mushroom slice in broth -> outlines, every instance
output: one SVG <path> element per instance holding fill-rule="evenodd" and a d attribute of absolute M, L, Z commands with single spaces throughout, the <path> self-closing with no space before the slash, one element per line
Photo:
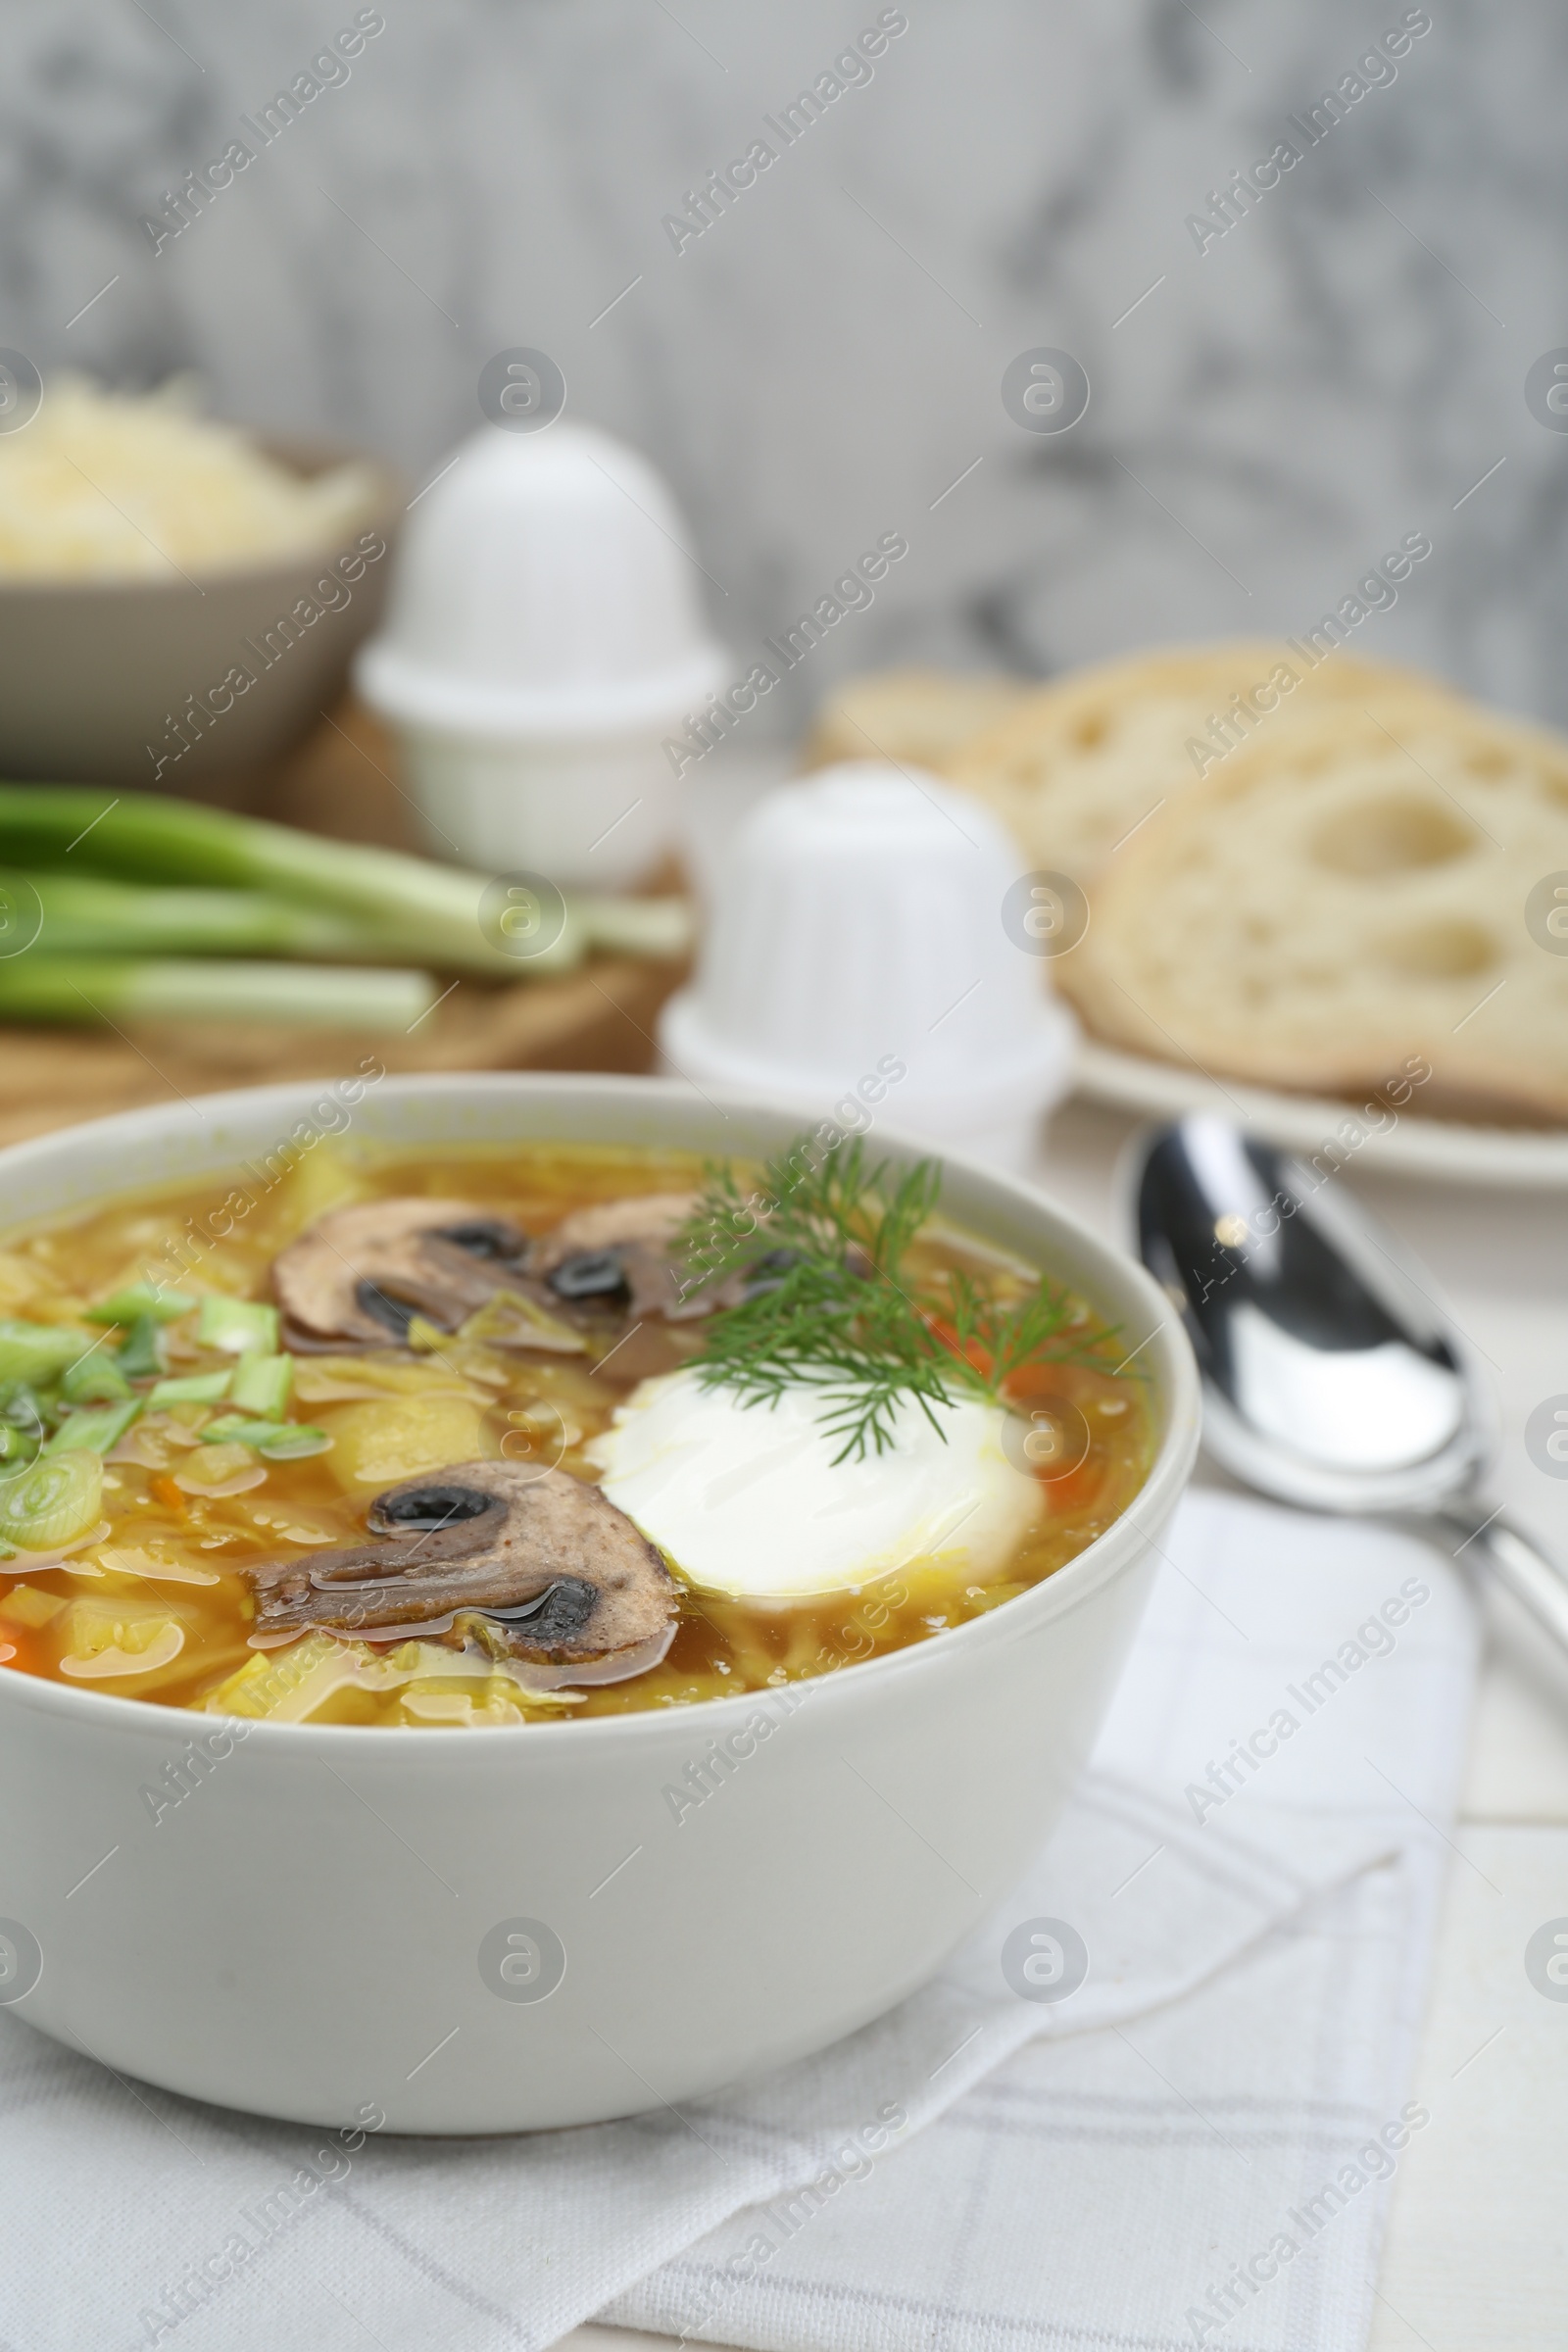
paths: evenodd
<path fill-rule="evenodd" d="M 327 1212 L 278 1254 L 271 1269 L 274 1292 L 285 1317 L 285 1342 L 295 1348 L 340 1348 L 346 1341 L 374 1348 L 404 1342 L 416 1316 L 450 1332 L 505 1290 L 516 1289 L 530 1250 L 527 1237 L 508 1220 L 468 1201 L 415 1197 L 375 1200 Z"/>
<path fill-rule="evenodd" d="M 746 1262 L 719 1280 L 706 1279 L 678 1243 L 700 1208 L 700 1197 L 694 1193 L 666 1193 L 607 1200 L 570 1214 L 535 1245 L 529 1262 L 530 1278 L 565 1311 L 612 1308 L 627 1320 L 657 1315 L 670 1322 L 694 1322 L 776 1286 L 801 1253 L 791 1249 L 771 1249 L 761 1240 Z M 846 1261 L 857 1274 L 870 1275 L 872 1262 L 859 1248 L 851 1247 Z"/>
<path fill-rule="evenodd" d="M 607 1200 L 569 1214 L 534 1248 L 529 1269 L 564 1310 L 612 1311 L 628 1319 L 658 1314 L 671 1320 L 707 1314 L 719 1300 L 710 1293 L 683 1299 L 680 1265 L 675 1256 L 676 1240 L 697 1209 L 695 1193 L 665 1193 Z"/>
<path fill-rule="evenodd" d="M 507 1462 L 475 1461 L 387 1490 L 370 1504 L 366 1521 L 376 1542 L 247 1569 L 257 1602 L 257 1633 L 264 1637 L 322 1630 L 375 1642 L 451 1629 L 460 1614 L 482 1620 L 488 1646 L 503 1654 L 559 1670 L 563 1681 L 607 1681 L 645 1671 L 662 1658 L 674 1635 L 679 1591 L 658 1551 L 599 1490 L 557 1470 L 540 1472 Z"/>

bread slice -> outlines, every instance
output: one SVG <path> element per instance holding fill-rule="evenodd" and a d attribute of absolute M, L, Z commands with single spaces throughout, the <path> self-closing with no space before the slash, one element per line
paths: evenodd
<path fill-rule="evenodd" d="M 1412 1063 L 1431 1067 L 1414 1105 L 1490 1116 L 1568 1120 L 1568 959 L 1544 920 L 1555 876 L 1562 875 L 1568 907 L 1568 743 L 1467 707 L 1432 701 L 1325 709 L 1279 727 L 1176 797 L 1100 873 L 1085 941 L 1053 971 L 1099 1038 L 1219 1076 L 1334 1095 L 1377 1089 Z"/>
<path fill-rule="evenodd" d="M 870 673 L 847 681 L 822 705 L 804 755 L 809 768 L 835 761 L 884 758 L 942 771 L 967 742 L 997 725 L 1027 699 L 1030 689 L 1021 681 L 996 676 L 908 669 Z"/>
<path fill-rule="evenodd" d="M 1282 641 L 1236 641 L 1162 649 L 1084 670 L 1035 692 L 996 728 L 961 748 L 944 771 L 994 808 L 1035 867 L 1063 871 L 1082 885 L 1143 820 L 1209 774 L 1223 770 L 1293 716 L 1309 709 L 1395 692 L 1407 699 L 1452 700 L 1441 685 L 1412 672 L 1372 664 L 1338 649 L 1311 667 L 1308 654 Z"/>

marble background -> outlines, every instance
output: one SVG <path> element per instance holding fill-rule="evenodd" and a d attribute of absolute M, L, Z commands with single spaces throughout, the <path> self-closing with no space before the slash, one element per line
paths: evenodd
<path fill-rule="evenodd" d="M 373 443 L 424 479 L 477 420 L 477 371 L 503 346 L 542 346 L 565 371 L 571 413 L 637 439 L 666 471 L 694 525 L 716 628 L 741 654 L 795 615 L 871 537 L 902 530 L 911 554 L 790 680 L 792 722 L 837 672 L 907 656 L 1042 670 L 1171 635 L 1302 628 L 1405 532 L 1429 532 L 1434 556 L 1356 638 L 1367 653 L 1429 662 L 1508 705 L 1568 720 L 1568 669 L 1560 660 L 1568 439 L 1534 420 L 1522 395 L 1529 364 L 1568 337 L 1568 20 L 1553 0 L 1431 0 L 1432 29 L 1241 226 L 1200 254 L 1184 219 L 1405 13 L 1398 0 L 907 0 L 908 28 L 709 234 L 674 252 L 661 218 L 879 15 L 873 0 L 385 0 L 385 29 L 189 231 L 154 256 L 139 218 L 355 14 L 326 0 L 42 0 L 0 10 L 0 344 L 134 384 L 194 368 L 226 414 Z M 1075 353 L 1094 384 L 1088 415 L 1059 439 L 1020 431 L 999 398 L 1006 363 L 1040 344 Z"/>

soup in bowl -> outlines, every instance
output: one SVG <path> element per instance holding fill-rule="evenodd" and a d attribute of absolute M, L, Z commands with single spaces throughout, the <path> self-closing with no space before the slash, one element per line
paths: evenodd
<path fill-rule="evenodd" d="M 648 1081 L 478 1077 L 267 1090 L 102 1122 L 0 1155 L 0 1770 L 26 1795 L 0 1824 L 0 1935 L 16 2012 L 167 2086 L 306 2121 L 345 2123 L 369 2104 L 401 2130 L 496 2130 L 592 2120 L 689 2095 L 824 2044 L 915 1986 L 986 1910 L 1045 1833 L 1097 1728 L 1197 1439 L 1194 1378 L 1184 1342 L 1147 1277 L 1025 1189 L 896 1144 Z"/>

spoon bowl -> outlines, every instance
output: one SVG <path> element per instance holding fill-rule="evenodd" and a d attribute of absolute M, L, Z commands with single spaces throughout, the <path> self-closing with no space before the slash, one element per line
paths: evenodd
<path fill-rule="evenodd" d="M 1419 1264 L 1337 1183 L 1213 1114 L 1194 1114 L 1140 1138 L 1132 1153 L 1133 1211 L 1140 1256 L 1182 1318 L 1202 1375 L 1204 1443 L 1213 1458 L 1244 1485 L 1306 1508 L 1416 1520 L 1496 1573 L 1555 1638 L 1568 1648 L 1568 1575 L 1475 1491 L 1495 1445 L 1493 1416 L 1469 1351 Z"/>

